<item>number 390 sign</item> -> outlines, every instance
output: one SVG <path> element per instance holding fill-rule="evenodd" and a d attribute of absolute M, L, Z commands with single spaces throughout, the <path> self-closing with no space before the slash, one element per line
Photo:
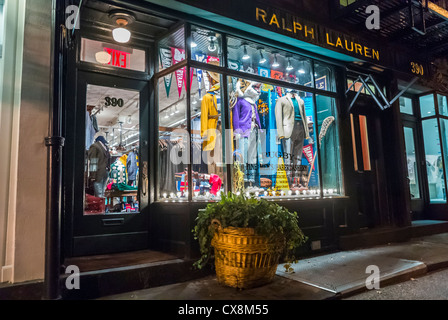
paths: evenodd
<path fill-rule="evenodd" d="M 105 97 L 105 106 L 108 107 L 110 106 L 115 107 L 120 107 L 120 108 L 124 106 L 124 102 L 123 99 L 119 98 L 111 97 Z"/>

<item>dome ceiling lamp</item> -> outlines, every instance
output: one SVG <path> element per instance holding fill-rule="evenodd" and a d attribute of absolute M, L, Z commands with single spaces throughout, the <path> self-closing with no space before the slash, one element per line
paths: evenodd
<path fill-rule="evenodd" d="M 125 43 L 129 42 L 132 34 L 128 29 L 128 26 L 133 23 L 136 19 L 134 15 L 130 12 L 119 10 L 121 11 L 111 11 L 108 16 L 114 21 L 117 26 L 112 32 L 113 38 L 116 42 L 121 43 Z"/>

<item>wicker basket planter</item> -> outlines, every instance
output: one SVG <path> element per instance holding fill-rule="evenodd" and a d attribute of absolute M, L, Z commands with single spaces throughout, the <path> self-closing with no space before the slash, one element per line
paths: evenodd
<path fill-rule="evenodd" d="M 215 256 L 215 266 L 218 283 L 240 289 L 246 289 L 264 285 L 272 281 L 275 275 L 281 253 L 284 247 L 284 241 L 269 242 L 267 237 L 256 235 L 254 228 L 238 228 L 232 227 L 222 228 L 218 220 L 211 221 L 218 227 L 211 243 L 214 248 Z"/>
<path fill-rule="evenodd" d="M 223 285 L 241 289 L 251 288 L 264 285 L 273 280 L 279 262 L 285 263 L 285 269 L 290 263 L 297 262 L 295 250 L 307 241 L 307 237 L 303 233 L 298 224 L 298 216 L 296 212 L 291 212 L 286 208 L 275 203 L 258 197 L 247 197 L 242 194 L 222 193 L 220 201 L 209 203 L 205 209 L 199 210 L 195 225 L 192 231 L 199 245 L 201 256 L 193 265 L 199 269 L 214 264 L 218 282 Z"/>

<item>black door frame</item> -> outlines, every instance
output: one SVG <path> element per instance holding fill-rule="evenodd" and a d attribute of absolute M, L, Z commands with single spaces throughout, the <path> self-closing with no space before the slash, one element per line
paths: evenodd
<path fill-rule="evenodd" d="M 359 208 L 359 228 L 371 228 L 378 227 L 390 224 L 389 206 L 388 199 L 387 190 L 380 186 L 386 182 L 385 162 L 383 140 L 381 125 L 382 112 L 377 106 L 371 97 L 367 96 L 360 96 L 350 113 L 353 114 L 353 118 L 358 169 L 353 175 L 358 193 L 356 197 Z M 371 170 L 367 171 L 363 169 L 364 165 L 363 161 L 362 146 L 360 134 L 360 128 L 358 115 L 366 115 L 368 133 Z M 369 191 L 370 197 L 366 192 Z"/>
<path fill-rule="evenodd" d="M 416 173 L 418 177 L 418 185 L 420 194 L 420 198 L 411 198 L 410 193 L 409 195 L 411 219 L 414 220 L 420 220 L 425 218 L 425 204 L 428 200 L 428 186 L 427 182 L 426 169 L 424 157 L 423 138 L 421 130 L 421 126 L 415 119 L 411 120 L 403 118 L 402 120 L 403 128 L 407 127 L 412 129 L 413 133 L 415 148 L 415 159 L 417 171 Z M 406 145 L 403 150 L 406 154 Z M 414 100 L 412 104 L 415 104 Z"/>
<path fill-rule="evenodd" d="M 82 38 L 86 38 L 99 41 L 111 42 L 111 39 L 97 34 L 88 28 L 82 28 L 83 33 L 76 34 L 75 45 L 67 50 L 67 62 L 65 68 L 66 72 L 64 82 L 64 101 L 63 128 L 66 139 L 63 157 L 64 168 L 63 181 L 64 186 L 63 195 L 62 239 L 63 243 L 61 260 L 67 257 L 80 256 L 86 254 L 99 254 L 108 250 L 101 250 L 101 245 L 86 245 L 84 250 L 77 250 L 75 244 L 75 236 L 79 235 L 76 229 L 78 222 L 76 216 L 79 209 L 77 189 L 84 186 L 77 179 L 78 171 L 74 168 L 84 171 L 83 155 L 78 156 L 76 151 L 80 148 L 78 144 L 82 144 L 79 140 L 86 141 L 76 136 L 77 126 L 76 119 L 85 119 L 78 109 L 78 84 L 81 78 L 96 79 L 92 84 L 104 85 L 108 83 L 112 86 L 116 83 L 120 83 L 122 87 L 137 90 L 141 90 L 145 93 L 140 95 L 140 146 L 144 146 L 149 152 L 140 152 L 140 164 L 146 162 L 148 172 L 147 195 L 141 198 L 140 211 L 146 216 L 140 225 L 145 226 L 146 234 L 143 240 L 143 233 L 136 242 L 138 248 L 150 248 L 150 242 L 148 220 L 149 222 L 149 203 L 154 200 L 150 187 L 153 183 L 153 168 L 150 164 L 152 157 L 149 153 L 154 147 L 152 143 L 149 123 L 153 122 L 154 115 L 150 110 L 154 104 L 154 85 L 151 78 L 154 73 L 154 57 L 149 53 L 154 52 L 154 42 L 148 42 L 128 43 L 131 47 L 145 51 L 146 61 L 146 72 L 140 72 L 84 62 L 80 60 L 81 42 Z M 109 79 L 104 82 L 97 79 Z M 124 248 L 119 250 L 132 251 Z M 81 238 L 88 242 L 88 238 Z M 84 123 L 81 128 L 86 128 Z M 86 136 L 84 131 L 82 137 Z M 134 236 L 130 233 L 129 237 Z"/>
<path fill-rule="evenodd" d="M 148 82 L 144 81 L 125 79 L 118 76 L 103 75 L 91 72 L 80 71 L 78 75 L 77 92 L 77 108 L 73 111 L 74 119 L 80 119 L 75 128 L 75 150 L 74 157 L 75 161 L 74 170 L 74 176 L 73 233 L 73 256 L 109 253 L 142 249 L 148 248 L 148 188 L 147 181 L 143 181 L 143 172 L 139 176 L 139 182 L 140 214 L 84 215 L 84 175 L 78 174 L 84 171 L 85 152 L 84 139 L 78 139 L 85 137 L 85 106 L 86 92 L 88 84 L 140 91 L 140 126 L 141 130 L 139 164 L 142 171 L 145 162 L 148 163 L 148 136 L 144 133 L 149 126 L 148 122 L 149 94 Z M 95 245 L 91 246 L 94 241 Z"/>

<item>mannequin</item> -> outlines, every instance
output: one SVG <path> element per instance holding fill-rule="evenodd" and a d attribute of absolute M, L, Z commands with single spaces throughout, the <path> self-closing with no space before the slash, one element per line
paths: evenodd
<path fill-rule="evenodd" d="M 242 161 L 245 166 L 245 184 L 252 186 L 252 183 L 255 183 L 256 175 L 258 171 L 257 156 L 258 158 L 257 147 L 260 139 L 259 132 L 261 126 L 257 107 L 257 103 L 260 93 L 261 84 L 256 82 L 252 82 L 240 79 L 237 84 L 237 88 L 236 89 L 238 97 L 235 105 L 233 108 L 233 120 L 234 136 L 238 147 L 241 151 L 242 157 Z"/>
<path fill-rule="evenodd" d="M 96 115 L 92 115 L 92 111 L 94 110 L 95 106 L 91 105 L 87 105 L 86 110 L 86 150 L 89 150 L 90 146 L 95 142 L 95 135 L 99 130 Z"/>
<path fill-rule="evenodd" d="M 126 162 L 127 171 L 128 175 L 128 180 L 127 185 L 132 186 L 133 185 L 136 179 L 138 167 L 137 162 L 137 157 L 138 155 L 137 148 L 133 148 L 129 153 Z"/>
<path fill-rule="evenodd" d="M 294 166 L 301 164 L 302 152 L 305 139 L 309 139 L 309 130 L 308 121 L 305 110 L 304 102 L 295 90 L 288 90 L 286 94 L 277 100 L 275 108 L 275 113 L 278 136 L 283 148 L 284 153 L 285 164 L 289 164 L 287 174 L 290 185 L 293 187 L 294 175 Z M 289 146 L 290 148 L 290 152 L 288 152 Z"/>
<path fill-rule="evenodd" d="M 96 197 L 104 198 L 106 187 L 110 169 L 110 155 L 108 145 L 108 143 L 102 134 L 98 133 L 96 137 L 95 141 L 90 147 L 88 151 L 89 168 L 89 172 L 90 178 L 93 183 L 94 189 L 94 193 Z"/>
<path fill-rule="evenodd" d="M 217 131 L 221 132 L 220 112 L 219 108 L 218 99 L 220 87 L 219 80 L 219 74 L 207 71 L 206 75 L 210 81 L 211 87 L 204 96 L 201 103 L 201 136 L 203 140 L 203 151 L 207 151 L 210 158 L 208 162 L 208 168 L 209 174 L 213 173 L 220 174 L 222 170 L 218 167 L 216 162 L 219 162 L 219 158 L 220 154 L 220 139 L 216 140 Z M 215 154 L 215 149 L 218 149 L 218 154 Z"/>

